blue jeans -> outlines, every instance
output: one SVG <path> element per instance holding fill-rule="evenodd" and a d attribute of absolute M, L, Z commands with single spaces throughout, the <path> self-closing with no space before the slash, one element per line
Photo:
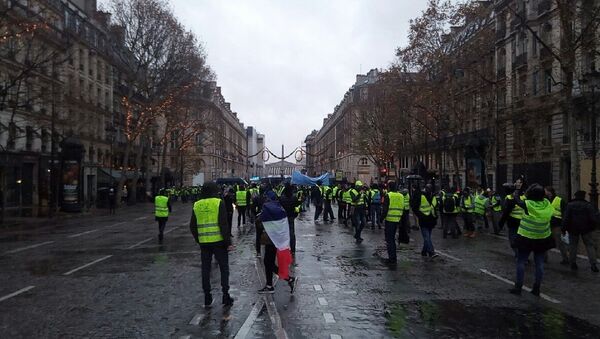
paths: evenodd
<path fill-rule="evenodd" d="M 524 281 L 525 265 L 528 259 L 531 252 L 530 250 L 518 250 L 518 253 L 516 269 L 516 286 L 521 287 Z M 540 286 L 542 281 L 544 270 L 544 266 L 545 252 L 541 252 L 537 253 L 534 253 L 535 273 L 535 284 Z"/>
<path fill-rule="evenodd" d="M 518 228 L 513 228 L 509 227 L 508 230 L 508 237 L 509 243 L 511 247 L 512 248 L 516 259 L 518 256 L 518 252 L 516 248 L 515 241 L 517 234 Z"/>
<path fill-rule="evenodd" d="M 362 231 L 366 224 L 366 219 L 365 206 L 355 206 L 354 210 L 353 219 L 353 223 L 355 227 L 355 239 L 361 239 L 361 235 Z"/>
<path fill-rule="evenodd" d="M 380 226 L 382 222 L 381 218 L 382 212 L 382 208 L 381 204 L 377 204 L 373 203 L 370 207 L 370 212 L 371 222 L 373 227 L 374 227 L 376 223 L 379 227 Z"/>
<path fill-rule="evenodd" d="M 396 249 L 396 232 L 399 226 L 400 222 L 395 222 L 385 221 L 385 239 L 387 247 L 388 259 L 395 261 L 397 260 Z"/>
<path fill-rule="evenodd" d="M 422 254 L 427 254 L 431 256 L 435 253 L 434 251 L 434 247 L 432 241 L 432 229 L 427 227 L 421 227 L 421 232 L 423 239 L 423 243 Z"/>

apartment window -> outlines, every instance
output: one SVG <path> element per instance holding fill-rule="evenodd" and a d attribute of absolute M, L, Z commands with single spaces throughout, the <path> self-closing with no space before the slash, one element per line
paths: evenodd
<path fill-rule="evenodd" d="M 8 131 L 8 135 L 7 148 L 12 149 L 14 149 L 15 145 L 15 141 L 17 136 L 17 128 L 15 123 L 10 121 Z"/>
<path fill-rule="evenodd" d="M 47 130 L 46 129 L 42 129 L 41 134 L 41 151 L 43 152 L 47 152 L 47 144 L 49 140 L 49 134 Z"/>
<path fill-rule="evenodd" d="M 32 149 L 33 139 L 33 128 L 30 126 L 26 126 L 26 150 L 30 151 Z"/>
<path fill-rule="evenodd" d="M 361 158 L 359 161 L 359 165 L 364 165 L 362 166 L 368 165 L 368 159 L 366 158 Z"/>
<path fill-rule="evenodd" d="M 545 94 L 551 94 L 552 92 L 553 81 L 552 76 L 552 72 L 549 68 L 547 71 L 546 69 L 544 73 L 545 81 Z"/>
<path fill-rule="evenodd" d="M 532 92 L 533 96 L 537 96 L 539 91 L 539 71 L 535 71 L 532 75 Z"/>
<path fill-rule="evenodd" d="M 80 71 L 84 71 L 84 53 L 83 49 L 79 49 L 79 67 Z"/>

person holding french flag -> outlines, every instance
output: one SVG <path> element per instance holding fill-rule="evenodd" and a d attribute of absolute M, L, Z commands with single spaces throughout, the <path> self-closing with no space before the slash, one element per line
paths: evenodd
<path fill-rule="evenodd" d="M 277 199 L 276 194 L 270 190 L 266 193 L 266 200 L 262 206 L 262 210 L 257 219 L 257 234 L 259 234 L 261 244 L 265 245 L 264 261 L 266 277 L 266 286 L 257 292 L 265 295 L 274 293 L 273 274 L 277 274 L 279 278 L 287 281 L 293 295 L 298 279 L 289 275 L 289 268 L 292 263 L 292 255 L 290 245 L 290 231 L 286 212 Z"/>

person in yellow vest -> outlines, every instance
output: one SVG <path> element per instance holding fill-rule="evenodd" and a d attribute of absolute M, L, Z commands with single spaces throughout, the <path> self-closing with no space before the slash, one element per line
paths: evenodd
<path fill-rule="evenodd" d="M 314 221 L 317 222 L 320 216 L 323 211 L 323 206 L 325 195 L 325 188 L 322 184 L 322 183 L 321 179 L 316 182 L 316 186 L 312 188 L 312 200 L 315 206 L 315 208 Z"/>
<path fill-rule="evenodd" d="M 548 185 L 545 189 L 545 193 L 547 198 L 551 204 L 554 209 L 554 213 L 551 222 L 551 229 L 554 240 L 556 245 L 560 252 L 562 258 L 561 265 L 569 265 L 569 258 L 566 244 L 561 240 L 562 220 L 566 207 L 566 203 L 561 197 L 557 196 L 555 189 Z"/>
<path fill-rule="evenodd" d="M 405 230 L 402 232 L 400 225 L 401 220 L 404 213 L 404 194 L 397 192 L 397 186 L 395 182 L 388 183 L 389 191 L 383 200 L 382 213 L 381 217 L 385 220 L 385 238 L 388 255 L 388 258 L 385 262 L 392 265 L 397 263 L 396 246 L 396 231 L 399 230 L 400 234 L 399 241 L 403 243 L 408 243 L 409 241 L 408 235 Z"/>
<path fill-rule="evenodd" d="M 211 290 L 210 276 L 211 270 L 211 263 L 214 256 L 219 266 L 221 276 L 222 298 L 222 303 L 227 307 L 231 306 L 234 300 L 229 293 L 229 252 L 233 250 L 231 239 L 231 229 L 227 220 L 227 213 L 224 201 L 219 196 L 219 190 L 217 185 L 213 183 L 208 183 L 204 185 L 202 192 L 202 198 L 194 203 L 193 210 L 190 222 L 190 230 L 196 242 L 200 245 L 201 255 L 202 277 L 202 286 L 204 293 L 204 304 L 207 308 L 211 306 L 213 301 Z"/>
<path fill-rule="evenodd" d="M 495 191 L 491 193 L 490 201 L 491 217 L 493 229 L 495 235 L 500 235 L 502 228 L 500 228 L 499 222 L 501 218 L 502 214 L 503 206 L 503 200 L 501 196 L 498 192 Z"/>
<path fill-rule="evenodd" d="M 335 219 L 332 207 L 333 194 L 333 190 L 330 186 L 324 185 L 323 188 L 323 193 L 324 191 L 323 198 L 324 205 L 323 214 L 323 218 L 324 222 L 328 222 L 330 219 L 332 223 Z"/>
<path fill-rule="evenodd" d="M 341 204 L 340 208 L 341 207 L 343 211 L 343 222 L 344 226 L 348 226 L 348 219 L 350 219 L 353 212 L 352 207 L 352 199 L 350 194 L 350 190 L 351 188 L 347 185 L 345 185 L 345 186 L 342 193 L 341 192 L 343 207 Z"/>
<path fill-rule="evenodd" d="M 523 209 L 523 215 L 520 221 L 515 242 L 518 251 L 516 269 L 516 280 L 514 288 L 510 289 L 510 293 L 520 295 L 524 281 L 525 264 L 533 251 L 535 265 L 535 280 L 531 293 L 536 296 L 540 296 L 540 288 L 543 277 L 544 261 L 546 252 L 555 246 L 551 231 L 550 222 L 555 210 L 545 196 L 544 188 L 538 184 L 533 184 L 525 194 L 525 200 L 515 200 L 517 205 Z"/>
<path fill-rule="evenodd" d="M 443 221 L 443 238 L 445 239 L 449 235 L 451 235 L 453 239 L 457 239 L 460 231 L 457 221 L 457 217 L 459 212 L 459 203 L 460 199 L 458 194 L 455 188 L 450 188 L 448 192 L 444 192 L 442 196 L 441 209 L 441 216 Z"/>
<path fill-rule="evenodd" d="M 523 194 L 526 184 L 524 178 L 520 176 L 513 185 L 504 185 L 506 192 L 504 211 L 500 220 L 500 228 L 502 228 L 505 223 L 507 226 L 509 243 L 514 252 L 516 260 L 518 254 L 515 242 L 517 231 L 524 213 L 523 210 L 517 202 L 525 200 L 525 196 Z"/>
<path fill-rule="evenodd" d="M 437 216 L 438 208 L 437 199 L 432 190 L 432 186 L 427 184 L 422 192 L 417 190 L 413 193 L 413 197 L 411 201 L 411 207 L 418 219 L 423 239 L 423 245 L 421 254 L 424 258 L 428 256 L 432 259 L 439 256 L 435 251 L 432 240 L 432 231 L 435 227 L 437 223 Z"/>
<path fill-rule="evenodd" d="M 482 188 L 477 190 L 477 191 L 474 197 L 474 203 L 475 207 L 473 212 L 474 220 L 478 230 L 482 230 L 485 225 L 486 230 L 489 228 L 489 224 L 487 218 L 489 203 L 488 193 Z"/>
<path fill-rule="evenodd" d="M 411 228 L 410 225 L 410 195 L 409 190 L 405 188 L 400 191 L 403 194 L 404 198 L 404 209 L 403 214 L 401 220 L 401 228 L 404 229 L 407 234 L 410 233 Z"/>
<path fill-rule="evenodd" d="M 246 223 L 246 210 L 250 203 L 250 193 L 246 189 L 244 185 L 240 185 L 238 190 L 236 192 L 236 203 L 235 203 L 238 214 L 237 222 L 237 226 L 240 227 L 240 223 L 243 221 L 244 226 Z"/>
<path fill-rule="evenodd" d="M 158 194 L 155 198 L 155 219 L 158 223 L 159 229 L 158 240 L 159 244 L 163 244 L 164 232 L 165 227 L 168 220 L 169 213 L 171 212 L 171 205 L 165 189 L 161 189 Z"/>
<path fill-rule="evenodd" d="M 363 186 L 363 184 L 360 180 L 356 180 L 354 187 L 350 191 L 351 203 L 353 208 L 352 221 L 353 226 L 355 230 L 355 239 L 358 244 L 362 243 L 363 239 L 361 236 L 362 231 L 366 224 L 366 190 Z"/>
<path fill-rule="evenodd" d="M 464 222 L 464 230 L 465 228 L 464 236 L 466 237 L 475 238 L 475 227 L 473 215 L 475 210 L 475 200 L 473 195 L 472 195 L 469 187 L 466 187 L 462 192 L 462 194 L 460 202 L 460 206 Z"/>

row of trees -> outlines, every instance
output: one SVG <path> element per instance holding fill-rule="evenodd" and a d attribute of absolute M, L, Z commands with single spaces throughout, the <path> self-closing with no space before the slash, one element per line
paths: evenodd
<path fill-rule="evenodd" d="M 455 143 L 464 142 L 463 136 L 477 129 L 486 129 L 490 132 L 476 137 L 484 140 L 486 161 L 498 165 L 498 148 L 506 147 L 499 142 L 506 130 L 501 128 L 499 113 L 511 92 L 509 88 L 518 81 L 513 74 L 512 84 L 503 83 L 504 60 L 500 58 L 499 48 L 510 43 L 510 39 L 517 39 L 518 34 L 527 36 L 549 53 L 553 67 L 552 85 L 560 87 L 560 92 L 555 94 L 560 100 L 564 114 L 568 117 L 564 135 L 570 137 L 571 190 L 579 189 L 579 155 L 576 111 L 573 96 L 579 90 L 577 81 L 585 71 L 584 57 L 595 59 L 597 55 L 597 33 L 600 23 L 600 7 L 595 1 L 581 0 L 552 0 L 547 4 L 551 19 L 543 25 L 530 19 L 543 11 L 532 7 L 529 15 L 526 9 L 528 2 L 518 0 L 499 2 L 429 0 L 427 7 L 419 17 L 411 20 L 407 45 L 397 48 L 395 64 L 383 73 L 377 84 L 369 89 L 371 95 L 358 114 L 357 123 L 365 127 L 355 143 L 359 153 L 371 155 L 374 163 L 380 166 L 401 156 L 428 153 L 437 158 L 439 165 L 442 152 L 451 159 L 454 174 L 459 175 L 460 165 L 459 150 L 464 147 Z M 533 108 L 528 114 L 519 116 L 504 116 L 504 121 L 514 126 L 513 134 L 526 137 L 515 139 L 515 149 L 531 147 L 527 138 L 540 130 L 540 121 L 548 117 Z M 517 35 L 502 35 L 508 18 L 517 29 Z M 478 119 L 477 128 L 468 127 L 474 117 Z M 543 34 L 542 30 L 551 30 L 553 34 Z"/>

